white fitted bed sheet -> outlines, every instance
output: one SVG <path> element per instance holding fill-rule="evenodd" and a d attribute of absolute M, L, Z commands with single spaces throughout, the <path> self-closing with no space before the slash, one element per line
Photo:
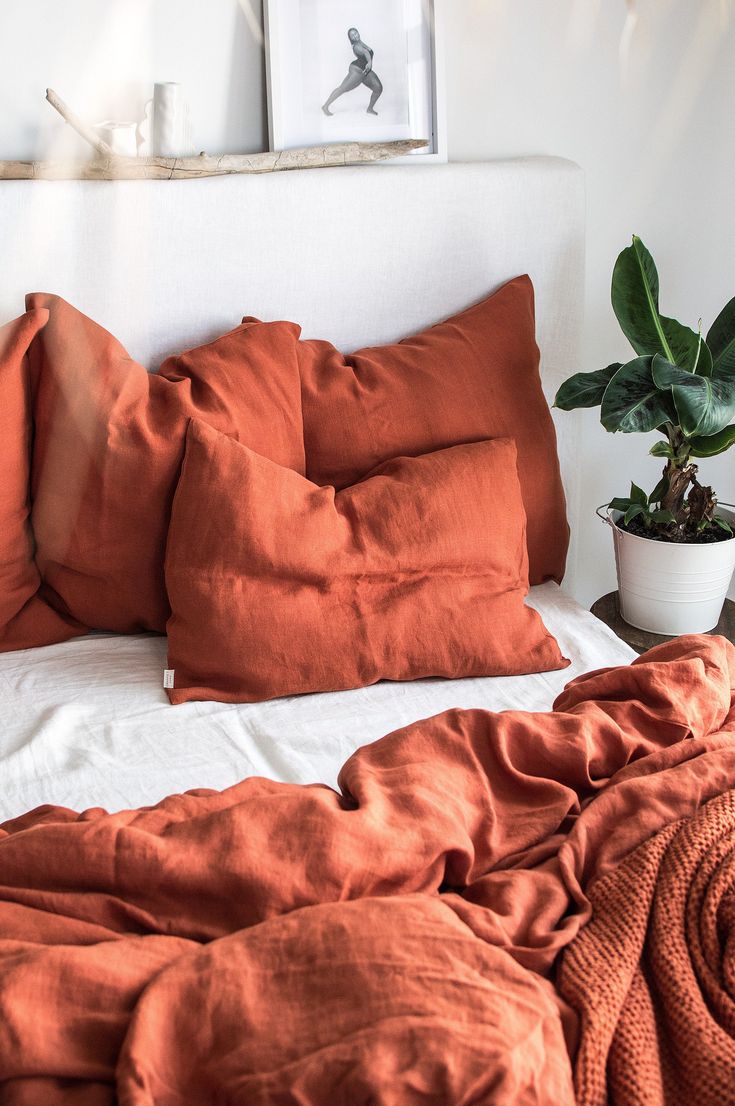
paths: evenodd
<path fill-rule="evenodd" d="M 537 608 L 572 665 L 563 671 L 514 677 L 384 683 L 355 691 L 286 698 L 258 704 L 232 705 L 204 702 L 171 707 L 161 684 L 166 661 L 166 638 L 152 635 L 125 636 L 94 634 L 59 645 L 0 655 L 0 822 L 47 802 L 79 810 L 99 806 L 111 811 L 155 803 L 169 794 L 200 787 L 223 789 L 252 774 L 288 782 L 335 784 L 340 766 L 355 749 L 407 724 L 452 708 L 548 710 L 564 685 L 578 674 L 600 667 L 628 663 L 636 655 L 603 624 L 553 584 L 533 587 L 528 601 Z"/>

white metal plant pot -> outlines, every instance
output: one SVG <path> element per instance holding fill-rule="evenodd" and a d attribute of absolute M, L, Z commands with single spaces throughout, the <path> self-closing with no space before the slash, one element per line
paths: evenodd
<path fill-rule="evenodd" d="M 709 544 L 674 544 L 636 536 L 621 529 L 616 525 L 623 512 L 608 509 L 606 520 L 612 527 L 618 580 L 620 612 L 624 620 L 632 626 L 653 633 L 670 636 L 692 633 L 704 633 L 714 628 L 719 620 L 735 566 L 735 538 Z M 735 513 L 719 508 L 719 514 L 735 528 Z"/>

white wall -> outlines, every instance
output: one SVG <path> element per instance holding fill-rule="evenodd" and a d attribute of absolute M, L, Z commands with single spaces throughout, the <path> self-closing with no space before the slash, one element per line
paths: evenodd
<path fill-rule="evenodd" d="M 609 280 L 615 257 L 634 231 L 648 243 L 660 267 L 664 310 L 695 326 L 700 315 L 707 326 L 735 289 L 735 218 L 731 209 L 735 188 L 735 26 L 730 0 L 638 0 L 639 22 L 624 64 L 618 52 L 626 11 L 624 0 L 446 0 L 446 23 L 449 153 L 454 160 L 483 159 L 525 153 L 549 153 L 571 157 L 586 169 L 588 190 L 587 320 L 583 368 L 597 368 L 626 356 L 626 346 L 609 307 Z M 193 147 L 214 152 L 266 149 L 260 2 L 256 0 L 65 0 L 27 0 L 21 5 L 5 1 L 0 9 L 0 28 L 5 60 L 0 72 L 0 157 L 35 157 L 83 149 L 43 101 L 44 89 L 50 84 L 87 119 L 139 117 L 153 80 L 183 81 L 191 107 Z M 584 418 L 582 546 L 586 565 L 578 595 L 588 603 L 615 584 L 610 537 L 592 513 L 594 505 L 626 491 L 631 478 L 649 489 L 657 479 L 658 465 L 646 456 L 648 439 L 605 435 L 592 412 Z M 724 499 L 735 500 L 735 454 L 707 463 L 703 471 Z"/>
<path fill-rule="evenodd" d="M 635 231 L 654 253 L 661 276 L 663 310 L 696 328 L 700 316 L 706 328 L 735 290 L 735 17 L 724 0 L 638 0 L 639 22 L 624 66 L 618 52 L 627 7 L 622 0 L 470 0 L 451 5 L 448 36 L 450 156 L 459 160 L 534 152 L 569 156 L 586 169 L 588 205 L 587 293 L 584 368 L 598 368 L 631 354 L 610 308 L 609 285 L 614 259 Z M 592 514 L 594 506 L 626 492 L 631 478 L 650 491 L 660 475 L 660 464 L 645 455 L 655 436 L 607 435 L 592 412 L 584 413 L 583 494 L 583 571 L 577 595 L 587 603 L 615 585 L 610 535 Z M 701 475 L 726 500 L 735 501 L 735 452 L 702 464 Z"/>
<path fill-rule="evenodd" d="M 95 122 L 109 118 L 140 120 L 154 81 L 181 81 L 185 86 L 190 108 L 193 147 L 210 153 L 255 151 L 267 148 L 261 0 L 147 0 L 0 0 L 0 40 L 3 44 L 3 64 L 0 68 L 0 157 L 21 159 L 68 153 L 84 156 L 85 144 L 67 128 L 44 100 L 46 86 L 53 87 L 82 118 Z"/>

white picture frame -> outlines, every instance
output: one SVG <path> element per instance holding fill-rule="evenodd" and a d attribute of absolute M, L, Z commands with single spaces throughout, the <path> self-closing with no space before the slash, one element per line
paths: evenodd
<path fill-rule="evenodd" d="M 429 138 L 430 146 L 388 163 L 425 164 L 447 162 L 443 38 L 443 0 L 264 0 L 266 72 L 270 150 L 278 150 L 351 141 L 388 141 L 409 138 Z"/>

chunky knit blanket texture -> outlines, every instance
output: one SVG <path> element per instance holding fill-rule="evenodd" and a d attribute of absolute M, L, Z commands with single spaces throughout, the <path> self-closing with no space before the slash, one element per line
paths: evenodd
<path fill-rule="evenodd" d="M 667 826 L 593 886 L 589 894 L 593 912 L 591 921 L 566 951 L 558 983 L 562 994 L 581 1016 L 581 1032 L 575 1071 L 575 1091 L 579 1106 L 727 1106 L 735 1101 L 735 791 L 729 790 L 706 804 L 695 816 Z"/>

